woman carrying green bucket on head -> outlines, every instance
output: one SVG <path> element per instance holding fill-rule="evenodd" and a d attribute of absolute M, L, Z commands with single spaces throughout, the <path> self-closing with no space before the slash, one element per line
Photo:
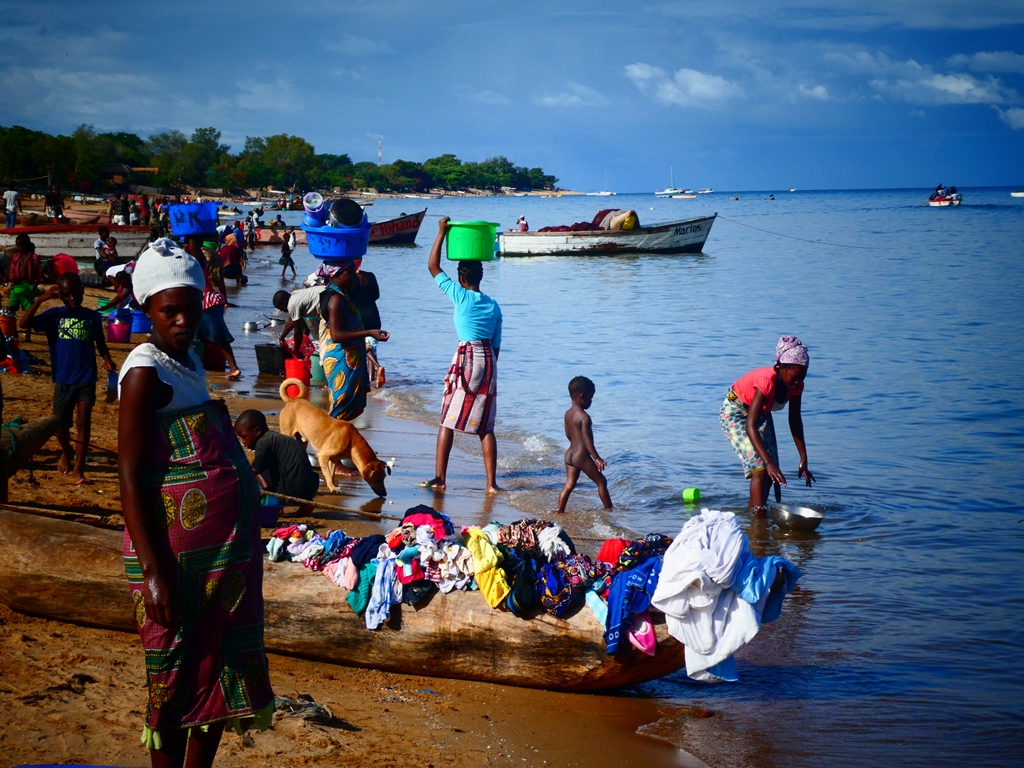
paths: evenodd
<path fill-rule="evenodd" d="M 783 336 L 777 343 L 775 367 L 755 369 L 737 380 L 729 390 L 720 410 L 722 428 L 743 464 L 745 475 L 750 481 L 749 510 L 760 510 L 765 507 L 772 484 L 786 485 L 787 481 L 779 466 L 778 450 L 772 414 L 789 404 L 789 427 L 800 456 L 797 477 L 803 477 L 809 488 L 815 479 L 808 466 L 801 411 L 802 394 L 809 363 L 808 348 L 795 336 Z"/>
<path fill-rule="evenodd" d="M 501 345 L 502 317 L 500 307 L 494 299 L 479 290 L 483 269 L 479 261 L 459 261 L 458 282 L 452 281 L 440 267 L 441 246 L 448 231 L 449 217 L 442 217 L 439 222 L 439 230 L 428 259 L 428 270 L 438 286 L 455 304 L 454 321 L 459 339 L 459 344 L 445 380 L 441 420 L 437 437 L 434 478 L 419 484 L 423 487 L 443 491 L 446 487 L 446 474 L 455 431 L 480 435 L 488 492 L 499 491 L 496 481 L 497 450 L 494 429 L 496 410 L 497 376 L 496 364 Z"/>

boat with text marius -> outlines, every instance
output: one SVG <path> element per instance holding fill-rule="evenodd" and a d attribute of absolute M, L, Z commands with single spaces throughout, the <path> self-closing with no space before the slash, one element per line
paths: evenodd
<path fill-rule="evenodd" d="M 939 185 L 930 196 L 928 203 L 930 207 L 939 207 L 960 206 L 962 199 L 962 195 L 958 193 L 955 186 L 947 188 Z"/>
<path fill-rule="evenodd" d="M 521 618 L 508 610 L 491 608 L 479 591 L 432 591 L 413 606 L 402 603 L 392 605 L 390 618 L 375 630 L 368 629 L 365 617 L 356 613 L 346 598 L 347 592 L 324 574 L 295 563 L 264 560 L 263 584 L 266 650 L 272 652 L 330 663 L 404 673 L 564 691 L 599 691 L 632 685 L 665 676 L 685 667 L 685 646 L 669 634 L 664 613 L 649 612 L 657 650 L 651 656 L 624 640 L 613 655 L 607 652 L 604 626 L 586 604 L 557 617 L 540 610 Z M 0 536 L 20 544 L 0 561 L 0 601 L 19 612 L 69 623 L 135 633 L 137 627 L 125 575 L 121 531 L 0 509 Z M 74 568 L 55 567 L 54 556 L 64 563 L 76 563 Z"/>
<path fill-rule="evenodd" d="M 88 224 L 66 225 L 22 226 L 0 231 L 0 248 L 14 247 L 16 237 L 20 234 L 27 234 L 36 247 L 37 253 L 44 258 L 60 253 L 68 254 L 78 262 L 91 266 L 97 257 L 93 246 L 98 237 L 99 224 Z M 140 254 L 150 240 L 150 228 L 145 226 L 127 226 L 103 224 L 117 240 L 117 249 L 120 257 L 124 260 L 134 259 Z"/>
<path fill-rule="evenodd" d="M 399 217 L 371 224 L 369 245 L 414 244 L 427 209 L 425 209 L 417 213 L 409 214 L 402 213 Z"/>
<path fill-rule="evenodd" d="M 499 234 L 499 250 L 502 256 L 577 255 L 607 255 L 623 253 L 701 253 L 717 214 L 712 215 L 629 229 L 582 229 L 558 228 L 524 232 L 512 231 Z"/>

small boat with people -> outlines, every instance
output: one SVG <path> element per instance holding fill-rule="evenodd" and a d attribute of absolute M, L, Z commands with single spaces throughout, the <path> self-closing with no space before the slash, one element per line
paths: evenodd
<path fill-rule="evenodd" d="M 549 227 L 536 231 L 509 231 L 498 235 L 499 251 L 502 256 L 577 255 L 610 255 L 624 253 L 700 253 L 703 248 L 717 214 L 642 227 L 633 211 L 601 211 L 593 222 L 576 224 L 568 227 Z M 636 223 L 630 228 L 615 228 L 615 216 L 626 214 L 626 223 L 631 212 Z"/>
<path fill-rule="evenodd" d="M 77 262 L 91 266 L 97 257 L 93 246 L 98 237 L 99 223 L 87 224 L 21 226 L 0 231 L 0 248 L 14 247 L 17 235 L 27 234 L 35 246 L 38 253 L 44 258 L 59 253 L 64 253 L 73 257 Z M 117 249 L 121 260 L 131 260 L 138 256 L 150 241 L 150 230 L 148 226 L 101 225 L 107 227 L 111 235 L 117 239 Z"/>
<path fill-rule="evenodd" d="M 941 207 L 960 206 L 962 199 L 962 195 L 958 193 L 955 186 L 946 187 L 940 183 L 929 197 L 928 203 L 930 207 Z"/>

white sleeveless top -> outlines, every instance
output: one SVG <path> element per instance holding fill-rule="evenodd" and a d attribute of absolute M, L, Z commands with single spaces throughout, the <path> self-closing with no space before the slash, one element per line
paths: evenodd
<path fill-rule="evenodd" d="M 195 370 L 190 370 L 147 341 L 134 348 L 127 357 L 120 371 L 118 382 L 118 391 L 120 396 L 121 382 L 128 371 L 136 367 L 155 367 L 159 379 L 173 389 L 172 400 L 164 407 L 157 409 L 158 413 L 201 405 L 211 400 L 206 383 L 206 373 L 200 360 L 193 349 L 189 351 L 189 358 Z"/>

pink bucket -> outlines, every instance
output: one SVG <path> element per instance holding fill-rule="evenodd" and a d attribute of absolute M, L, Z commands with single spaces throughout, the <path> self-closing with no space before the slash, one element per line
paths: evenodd
<path fill-rule="evenodd" d="M 127 324 L 111 321 L 107 325 L 107 341 L 113 343 L 126 343 L 130 341 L 131 337 L 131 326 Z"/>

